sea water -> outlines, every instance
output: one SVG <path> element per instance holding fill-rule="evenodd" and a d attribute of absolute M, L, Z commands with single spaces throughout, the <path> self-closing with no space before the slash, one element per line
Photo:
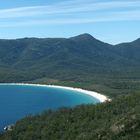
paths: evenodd
<path fill-rule="evenodd" d="M 34 115 L 42 112 L 46 110 L 51 109 L 53 110 L 62 107 L 73 107 L 77 105 L 83 104 L 87 104 L 91 103 L 95 104 L 99 102 L 100 101 L 91 96 L 75 91 L 66 89 L 41 86 L 23 85 L 10 85 L 6 84 L 8 85 L 0 85 L 0 131 L 2 131 L 5 126 L 15 123 L 18 120 L 30 114 Z"/>

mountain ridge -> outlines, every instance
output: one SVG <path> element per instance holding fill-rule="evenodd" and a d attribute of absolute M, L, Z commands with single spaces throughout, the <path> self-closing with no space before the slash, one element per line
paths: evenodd
<path fill-rule="evenodd" d="M 132 84 L 132 80 L 131 82 L 130 79 L 135 80 L 140 78 L 140 54 L 139 56 L 140 49 L 140 45 L 139 40 L 128 43 L 124 43 L 117 45 L 112 45 L 101 41 L 97 39 L 86 33 L 70 38 L 27 38 L 11 40 L 0 40 L 0 82 L 37 82 L 49 84 L 66 84 L 78 87 L 84 87 L 90 90 L 96 90 L 102 92 L 103 87 L 111 88 L 113 91 L 109 90 L 105 91 L 105 94 L 111 94 L 110 93 L 116 95 L 119 93 L 113 93 L 117 91 L 116 86 L 116 81 L 112 82 L 115 78 L 118 82 L 118 80 L 125 81 L 126 90 L 128 91 L 127 85 Z"/>
<path fill-rule="evenodd" d="M 23 37 L 19 38 L 11 39 L 5 39 L 7 38 L 3 39 L 1 37 L 0 41 L 3 40 L 7 41 L 16 40 L 23 40 L 34 39 L 38 39 L 42 40 L 47 39 L 69 39 L 77 37 L 79 37 L 82 36 L 80 37 L 87 36 L 85 37 L 95 38 L 93 39 L 98 40 L 105 43 L 110 44 L 110 45 L 115 46 L 126 43 L 131 43 L 136 41 L 140 41 L 140 37 L 135 39 L 136 40 L 133 40 L 129 42 L 125 41 L 120 43 L 114 44 L 108 43 L 104 41 L 102 41 L 96 38 L 92 35 L 88 33 L 81 33 L 83 34 L 76 35 L 72 37 L 66 37 L 68 38 L 62 37 L 25 37 L 21 38 Z"/>

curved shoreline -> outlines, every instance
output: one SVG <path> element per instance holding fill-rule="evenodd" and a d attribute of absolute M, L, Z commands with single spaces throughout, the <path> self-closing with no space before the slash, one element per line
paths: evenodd
<path fill-rule="evenodd" d="M 68 87 L 64 86 L 50 85 L 40 84 L 36 84 L 22 83 L 0 83 L 0 85 L 22 85 L 33 86 L 37 86 L 48 87 L 57 88 L 71 90 L 79 92 L 85 94 L 89 95 L 97 99 L 102 103 L 102 102 L 111 101 L 111 99 L 110 99 L 106 96 L 102 94 L 92 91 L 86 90 L 80 88 Z"/>

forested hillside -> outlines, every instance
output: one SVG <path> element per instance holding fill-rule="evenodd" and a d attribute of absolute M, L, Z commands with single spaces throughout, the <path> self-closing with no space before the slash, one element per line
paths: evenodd
<path fill-rule="evenodd" d="M 102 104 L 92 105 L 84 105 L 69 109 L 65 108 L 55 111 L 48 111 L 34 117 L 33 116 L 29 116 L 17 122 L 12 132 L 5 133 L 0 136 L 0 140 L 139 140 L 140 138 L 140 93 L 131 95 L 119 97 L 115 99 L 111 102 L 107 102 Z"/>
<path fill-rule="evenodd" d="M 110 96 L 114 97 L 118 95 L 132 93 L 136 92 L 140 90 L 140 57 L 139 53 L 140 47 L 140 40 L 138 39 L 132 42 L 128 43 L 124 43 L 116 45 L 112 45 L 108 44 L 96 39 L 88 34 L 83 34 L 70 38 L 43 38 L 45 39 L 37 38 L 27 38 L 11 40 L 0 40 L 0 82 L 20 82 L 37 83 L 50 84 L 70 86 L 79 87 L 100 92 Z"/>

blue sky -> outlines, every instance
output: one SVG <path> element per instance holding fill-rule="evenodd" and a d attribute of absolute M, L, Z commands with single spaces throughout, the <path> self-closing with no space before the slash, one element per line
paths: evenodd
<path fill-rule="evenodd" d="M 68 37 L 73 36 L 84 33 L 89 33 L 95 37 L 103 41 L 113 44 L 118 44 L 116 43 L 131 41 L 140 38 L 140 0 L 5 0 L 0 2 L 0 38 L 5 38 L 9 39 L 27 37 Z"/>

